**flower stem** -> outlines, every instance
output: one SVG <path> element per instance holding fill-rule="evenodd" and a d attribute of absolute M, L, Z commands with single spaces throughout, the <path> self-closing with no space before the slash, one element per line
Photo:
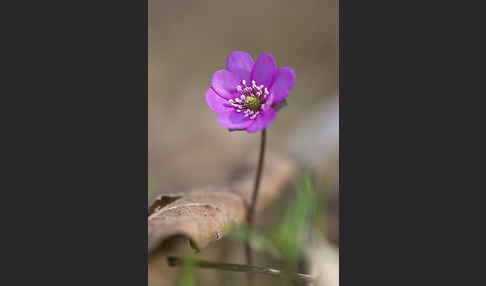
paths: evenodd
<path fill-rule="evenodd" d="M 254 273 L 273 276 L 281 276 L 286 274 L 280 270 L 271 268 L 254 266 L 248 265 L 232 264 L 228 263 L 212 262 L 201 260 L 195 260 L 192 262 L 196 266 L 202 268 L 219 269 L 217 270 L 230 271 L 241 272 Z M 292 273 L 292 278 L 296 280 L 304 281 L 310 283 L 314 283 L 316 278 L 308 274 L 296 273 Z M 182 265 L 183 261 L 181 258 L 169 256 L 167 257 L 169 266 L 173 267 Z"/>
<path fill-rule="evenodd" d="M 255 182 L 253 191 L 252 196 L 251 204 L 247 216 L 247 224 L 253 228 L 254 224 L 254 218 L 256 205 L 257 201 L 260 182 L 263 169 L 263 165 L 265 153 L 266 139 L 266 129 L 263 129 L 261 136 L 259 157 L 257 170 Z M 253 265 L 253 257 L 250 244 L 251 239 L 251 235 L 249 235 L 248 240 L 245 246 L 246 254 L 246 261 L 249 266 Z M 253 280 L 254 282 L 253 276 L 254 272 L 248 272 L 248 285 L 250 286 L 254 285 Z"/>

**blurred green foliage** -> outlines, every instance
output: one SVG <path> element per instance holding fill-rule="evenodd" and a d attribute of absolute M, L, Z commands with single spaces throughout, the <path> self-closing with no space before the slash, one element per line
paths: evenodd
<path fill-rule="evenodd" d="M 308 226 L 310 216 L 315 208 L 316 206 L 316 197 L 308 174 L 305 174 L 300 180 L 299 186 L 294 203 L 290 205 L 285 213 L 281 222 L 273 232 L 271 238 L 275 246 L 278 250 L 282 259 L 288 263 L 296 262 L 299 259 L 300 247 L 304 232 Z"/>
<path fill-rule="evenodd" d="M 297 272 L 297 264 L 302 257 L 302 250 L 301 246 L 305 234 L 311 229 L 323 235 L 324 231 L 322 225 L 324 210 L 324 195 L 318 195 L 315 191 L 310 179 L 310 175 L 306 173 L 300 176 L 296 194 L 292 202 L 286 210 L 280 222 L 267 234 L 259 230 L 246 225 L 232 226 L 228 235 L 250 244 L 253 250 L 264 251 L 281 260 L 283 264 L 283 271 L 288 273 L 293 272 Z M 193 286 L 195 282 L 195 268 L 193 254 L 187 253 L 183 258 L 183 262 L 180 272 L 179 286 Z"/>
<path fill-rule="evenodd" d="M 291 203 L 286 210 L 280 222 L 267 234 L 257 229 L 253 229 L 245 225 L 235 226 L 230 230 L 229 235 L 251 244 L 253 250 L 264 251 L 280 259 L 283 263 L 283 270 L 289 272 L 296 272 L 299 260 L 303 259 L 302 254 L 302 244 L 305 234 L 311 230 L 315 231 L 319 234 L 324 235 L 323 221 L 324 209 L 324 194 L 316 194 L 309 174 L 305 173 L 299 177 L 298 182 L 297 191 Z"/>
<path fill-rule="evenodd" d="M 192 252 L 188 251 L 183 255 L 178 284 L 178 286 L 194 286 L 196 285 L 195 280 L 195 266 L 194 255 Z"/>

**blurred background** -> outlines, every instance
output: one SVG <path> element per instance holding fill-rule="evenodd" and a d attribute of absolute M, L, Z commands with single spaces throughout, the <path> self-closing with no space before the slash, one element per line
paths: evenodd
<path fill-rule="evenodd" d="M 339 162 L 338 61 L 338 0 L 283 1 L 227 1 L 223 0 L 197 1 L 190 0 L 178 1 L 148 0 L 148 66 L 149 188 L 148 193 L 149 199 L 157 194 L 180 192 L 207 185 L 221 185 L 228 180 L 228 170 L 234 169 L 240 161 L 251 155 L 256 164 L 255 152 L 258 148 L 259 134 L 249 134 L 242 132 L 229 132 L 215 121 L 217 115 L 209 109 L 203 96 L 210 84 L 210 78 L 215 71 L 225 68 L 226 57 L 233 50 L 247 51 L 255 60 L 260 53 L 266 52 L 273 55 L 278 66 L 291 66 L 296 74 L 296 83 L 288 98 L 288 105 L 280 111 L 276 119 L 267 131 L 267 150 L 290 159 L 299 170 L 309 170 L 312 175 L 312 181 L 316 192 L 324 194 L 322 224 L 325 228 L 325 238 L 312 246 L 318 250 L 310 251 L 318 256 L 314 266 L 328 273 L 320 285 L 337 285 L 338 250 L 338 166 Z M 212 244 L 201 252 L 200 256 L 210 260 L 243 263 L 243 249 L 229 237 Z M 149 285 L 177 285 L 177 270 L 167 267 L 165 260 L 159 257 L 152 257 L 149 262 Z M 246 285 L 244 275 L 236 273 L 216 273 L 212 270 L 197 270 L 197 285 Z M 260 215 L 262 227 L 274 224 L 279 213 L 290 203 L 294 190 L 290 188 Z M 262 278 L 261 284 L 270 285 L 269 278 Z"/>

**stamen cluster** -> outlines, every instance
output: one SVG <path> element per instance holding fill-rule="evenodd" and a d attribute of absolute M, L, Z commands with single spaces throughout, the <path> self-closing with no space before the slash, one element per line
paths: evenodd
<path fill-rule="evenodd" d="M 232 98 L 227 101 L 235 108 L 236 112 L 244 112 L 244 117 L 248 117 L 253 120 L 264 110 L 267 97 L 269 93 L 268 89 L 263 85 L 257 85 L 254 80 L 251 81 L 251 85 L 248 85 L 246 81 L 242 80 L 240 86 L 239 84 L 236 88 L 241 97 Z"/>

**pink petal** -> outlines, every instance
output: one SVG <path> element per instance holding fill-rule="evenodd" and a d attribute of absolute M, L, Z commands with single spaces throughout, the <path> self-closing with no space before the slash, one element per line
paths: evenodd
<path fill-rule="evenodd" d="M 211 81 L 211 85 L 217 94 L 224 98 L 229 99 L 234 97 L 238 95 L 236 89 L 236 87 L 240 82 L 239 78 L 231 72 L 227 70 L 219 70 L 212 75 Z"/>
<path fill-rule="evenodd" d="M 263 130 L 265 128 L 271 124 L 274 119 L 276 115 L 276 111 L 272 108 L 270 108 L 264 112 L 262 116 L 258 117 L 254 120 L 253 124 L 249 126 L 246 130 L 248 133 L 252 133 Z"/>
<path fill-rule="evenodd" d="M 266 86 L 271 86 L 276 68 L 275 62 L 272 56 L 269 54 L 264 53 L 257 58 L 256 62 L 253 67 L 251 75 L 251 79 L 256 81 L 258 84 L 262 84 Z"/>
<path fill-rule="evenodd" d="M 273 104 L 277 103 L 281 101 L 288 95 L 288 91 L 293 88 L 295 81 L 295 74 L 293 70 L 289 67 L 281 67 L 276 71 L 273 84 L 270 89 L 274 95 Z"/>
<path fill-rule="evenodd" d="M 214 88 L 209 88 L 206 92 L 205 96 L 208 106 L 215 112 L 219 114 L 223 114 L 229 112 L 233 110 L 233 107 L 227 106 L 228 104 L 227 100 L 218 95 L 213 89 Z"/>
<path fill-rule="evenodd" d="M 216 119 L 219 124 L 230 129 L 244 129 L 250 125 L 253 121 L 248 117 L 244 117 L 242 112 L 239 113 L 235 112 L 229 112 L 221 115 Z"/>
<path fill-rule="evenodd" d="M 248 53 L 241 51 L 234 51 L 227 56 L 226 69 L 231 72 L 238 76 L 240 80 L 244 80 L 248 81 L 250 80 L 251 70 L 254 64 L 252 57 Z"/>

